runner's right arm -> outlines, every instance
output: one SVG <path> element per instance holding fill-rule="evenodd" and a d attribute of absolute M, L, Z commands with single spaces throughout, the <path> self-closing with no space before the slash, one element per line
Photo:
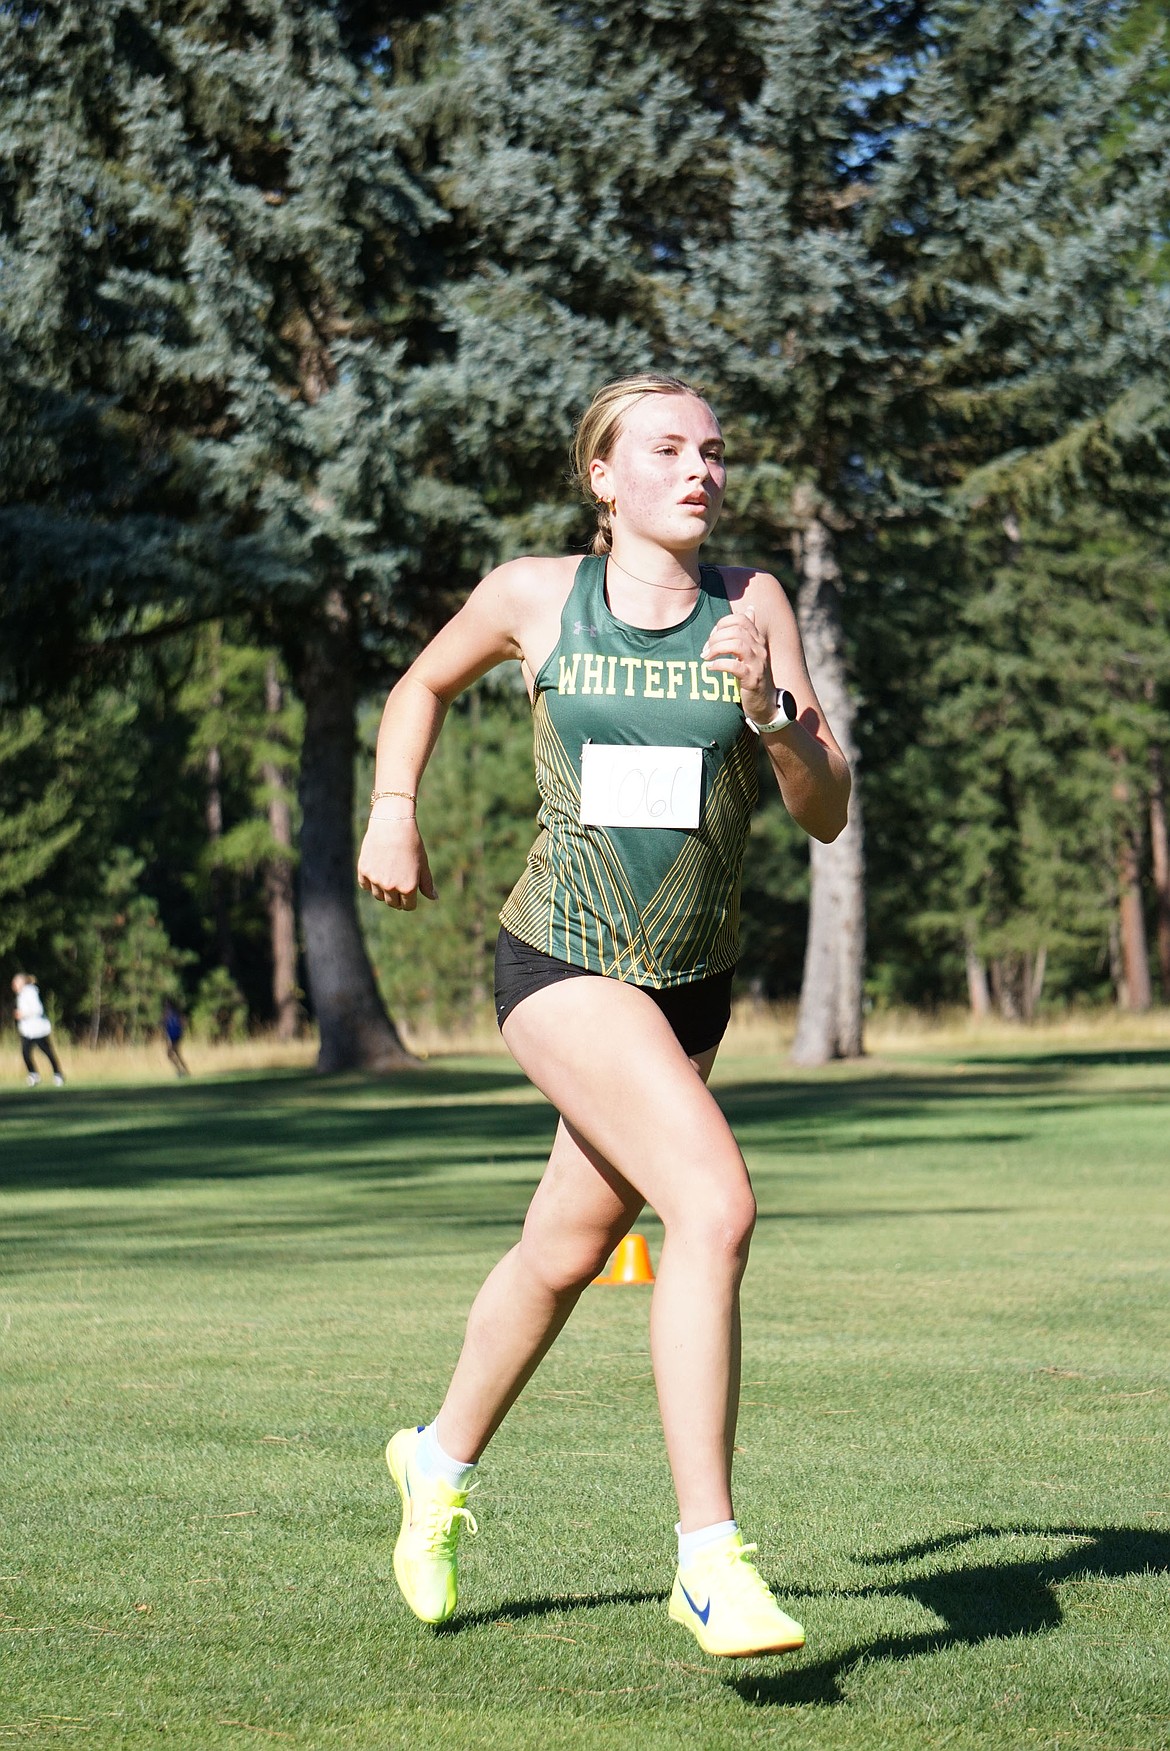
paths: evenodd
<path fill-rule="evenodd" d="M 425 848 L 413 814 L 419 786 L 451 702 L 472 683 L 503 661 L 524 659 L 529 603 L 548 561 L 519 559 L 496 568 L 474 589 L 462 607 L 426 647 L 389 694 L 379 729 L 373 791 L 376 796 L 358 862 L 358 884 L 393 908 L 414 910 L 419 892 L 432 900 L 436 897 Z"/>

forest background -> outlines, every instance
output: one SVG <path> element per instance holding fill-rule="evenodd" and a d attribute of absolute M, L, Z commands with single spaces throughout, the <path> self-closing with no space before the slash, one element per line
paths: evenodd
<path fill-rule="evenodd" d="M 857 773 L 852 824 L 835 846 L 808 848 L 766 785 L 747 854 L 741 992 L 801 1000 L 797 1053 L 810 1063 L 859 1050 L 867 1007 L 956 1003 L 1026 1021 L 1046 1007 L 1170 1002 L 1170 892 L 1164 764 L 1170 668 L 1170 46 L 1162 1 L 648 0 L 575 6 L 515 0 L 386 6 L 313 0 L 0 0 L 0 973 L 33 969 L 57 1024 L 94 1040 L 142 1038 L 174 995 L 209 1036 L 318 1023 L 322 1069 L 399 1061 L 397 1020 L 458 1024 L 486 1004 L 498 906 L 518 873 L 536 821 L 527 707 L 517 676 L 499 671 L 454 706 L 419 803 L 441 903 L 406 919 L 357 901 L 353 870 L 381 696 L 484 569 L 519 552 L 585 549 L 593 520 L 566 482 L 571 425 L 601 380 L 645 366 L 678 370 L 708 391 L 728 436 L 732 485 L 710 558 L 774 568 L 796 603 L 816 686 Z"/>

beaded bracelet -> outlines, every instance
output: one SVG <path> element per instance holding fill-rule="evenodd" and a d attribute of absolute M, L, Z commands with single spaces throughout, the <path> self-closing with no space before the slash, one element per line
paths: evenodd
<path fill-rule="evenodd" d="M 388 790 L 378 791 L 371 792 L 370 801 L 371 808 L 379 800 L 388 797 L 399 797 L 413 802 L 417 802 L 417 794 L 398 790 Z"/>

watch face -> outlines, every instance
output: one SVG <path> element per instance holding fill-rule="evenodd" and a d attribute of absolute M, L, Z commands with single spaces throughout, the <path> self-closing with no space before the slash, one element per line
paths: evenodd
<path fill-rule="evenodd" d="M 778 696 L 778 716 L 782 715 L 789 722 L 795 721 L 797 716 L 797 707 L 794 695 L 788 689 L 780 689 Z"/>

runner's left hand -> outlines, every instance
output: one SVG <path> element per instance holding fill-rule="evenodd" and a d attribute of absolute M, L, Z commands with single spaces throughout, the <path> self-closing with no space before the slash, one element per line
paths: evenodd
<path fill-rule="evenodd" d="M 769 723 L 775 714 L 776 687 L 771 672 L 766 637 L 756 624 L 754 607 L 747 605 L 734 608 L 713 626 L 700 655 L 710 668 L 733 673 L 739 681 L 742 705 L 746 715 L 757 722 Z"/>

